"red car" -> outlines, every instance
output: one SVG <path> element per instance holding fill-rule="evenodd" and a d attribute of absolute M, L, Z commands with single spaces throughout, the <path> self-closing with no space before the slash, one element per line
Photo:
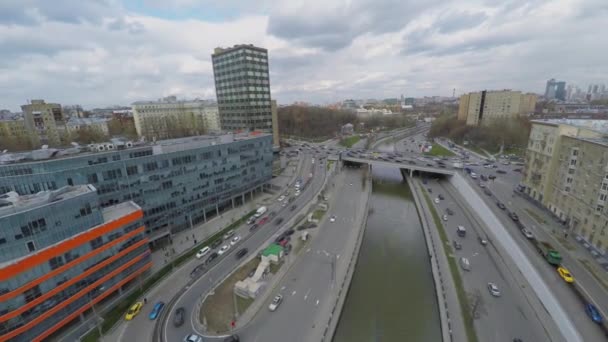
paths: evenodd
<path fill-rule="evenodd" d="M 260 226 L 264 224 L 268 221 L 268 217 L 265 217 L 261 219 L 258 223 L 259 226 L 260 224 Z"/>

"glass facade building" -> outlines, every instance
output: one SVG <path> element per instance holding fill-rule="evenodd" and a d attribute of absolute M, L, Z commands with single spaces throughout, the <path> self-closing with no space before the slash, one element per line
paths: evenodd
<path fill-rule="evenodd" d="M 268 53 L 266 49 L 249 45 L 236 45 L 230 48 L 216 48 L 212 56 L 215 86 L 221 124 L 221 128 L 226 131 L 247 130 L 262 130 L 272 132 L 272 121 L 268 58 Z"/>
<path fill-rule="evenodd" d="M 185 229 L 197 223 L 206 221 L 209 215 L 216 215 L 220 209 L 245 201 L 245 195 L 256 189 L 260 189 L 272 178 L 272 137 L 268 134 L 253 134 L 203 136 L 161 141 L 137 146 L 88 146 L 89 150 L 104 150 L 99 152 L 79 152 L 63 150 L 39 150 L 52 154 L 49 158 L 36 161 L 34 153 L 6 156 L 0 160 L 0 195 L 12 191 L 22 195 L 60 188 L 64 186 L 92 184 L 96 189 L 100 206 L 104 208 L 128 201 L 136 202 L 143 210 L 143 219 L 148 239 L 152 242 L 162 238 L 168 239 L 171 233 Z"/>
<path fill-rule="evenodd" d="M 96 188 L 91 185 L 63 186 L 56 190 L 43 191 L 33 195 L 20 195 L 10 192 L 0 196 L 0 286 L 0 341 L 37 341 L 45 338 L 72 321 L 92 306 L 120 289 L 124 285 L 152 266 L 148 244 L 143 223 L 143 210 L 131 200 L 102 208 Z"/>

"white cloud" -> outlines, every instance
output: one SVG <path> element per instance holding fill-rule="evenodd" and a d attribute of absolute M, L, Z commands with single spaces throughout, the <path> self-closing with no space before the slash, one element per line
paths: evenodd
<path fill-rule="evenodd" d="M 128 11 L 116 1 L 98 1 L 93 5 L 74 7 L 75 1 L 64 0 L 51 7 L 30 0 L 26 6 L 19 1 L 3 3 L 0 8 L 0 107 L 15 110 L 28 99 L 41 98 L 66 104 L 80 103 L 86 107 L 129 103 L 173 94 L 183 97 L 213 98 L 215 93 L 210 55 L 217 46 L 229 46 L 240 43 L 252 43 L 269 49 L 272 96 L 283 103 L 301 100 L 320 103 L 337 101 L 346 98 L 397 97 L 401 95 L 450 95 L 454 87 L 458 93 L 484 88 L 510 88 L 541 92 L 546 79 L 553 77 L 585 86 L 589 82 L 607 82 L 608 68 L 604 57 L 608 51 L 608 39 L 603 30 L 608 12 L 608 4 L 605 0 L 459 1 L 457 5 L 449 1 L 408 1 L 384 0 L 277 2 L 263 1 L 257 5 L 240 6 L 234 1 L 179 2 L 176 7 L 194 13 L 203 8 L 239 11 L 228 19 L 207 21 L 193 17 L 183 20 L 154 17 L 152 12 Z M 155 6 L 164 6 L 157 0 Z"/>

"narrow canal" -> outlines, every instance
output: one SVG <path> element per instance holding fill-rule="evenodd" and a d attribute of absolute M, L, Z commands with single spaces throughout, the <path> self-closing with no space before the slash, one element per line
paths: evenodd
<path fill-rule="evenodd" d="M 369 216 L 357 266 L 333 342 L 406 342 L 434 342 L 441 341 L 441 331 L 435 291 L 423 232 L 412 196 L 398 169 L 373 167 L 373 189 L 370 206 L 373 211 Z M 392 149 L 392 145 L 385 145 L 383 149 Z"/>

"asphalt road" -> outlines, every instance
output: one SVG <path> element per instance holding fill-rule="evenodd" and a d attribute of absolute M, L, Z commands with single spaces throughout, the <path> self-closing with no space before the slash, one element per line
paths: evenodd
<path fill-rule="evenodd" d="M 181 341 L 187 334 L 194 333 L 204 335 L 202 331 L 197 331 L 194 321 L 198 319 L 198 313 L 196 309 L 198 301 L 216 286 L 217 282 L 224 278 L 241 263 L 234 256 L 234 252 L 242 248 L 248 248 L 250 252 L 256 250 L 274 236 L 277 231 L 287 228 L 285 223 L 298 211 L 292 211 L 288 208 L 295 203 L 299 209 L 310 201 L 323 184 L 326 168 L 325 164 L 316 162 L 311 166 L 307 163 L 303 168 L 303 175 L 306 176 L 306 172 L 310 167 L 314 167 L 314 175 L 299 197 L 287 207 L 283 207 L 278 203 L 269 208 L 269 212 L 276 211 L 277 216 L 251 234 L 245 225 L 238 230 L 237 234 L 241 234 L 242 238 L 241 242 L 229 250 L 223 257 L 211 264 L 205 274 L 193 283 L 179 298 L 171 309 L 171 313 L 163 324 L 162 333 L 166 342 Z M 180 327 L 174 327 L 172 323 L 172 315 L 175 309 L 182 306 L 186 311 L 187 322 Z M 283 224 L 278 226 L 274 224 L 279 218 L 283 218 Z"/>
<path fill-rule="evenodd" d="M 510 228 L 509 233 L 518 243 L 530 261 L 548 283 L 554 293 L 560 300 L 568 315 L 586 341 L 601 341 L 606 338 L 600 328 L 586 315 L 582 301 L 575 294 L 570 285 L 564 282 L 557 273 L 554 267 L 550 266 L 536 250 L 532 244 L 520 231 L 515 224 L 507 215 L 509 209 L 516 212 L 524 226 L 534 234 L 538 240 L 549 242 L 562 254 L 563 260 L 562 264 L 572 273 L 576 281 L 584 290 L 606 317 L 608 305 L 608 294 L 586 269 L 577 261 L 543 229 L 535 227 L 536 223 L 524 209 L 532 206 L 524 199 L 512 195 L 515 184 L 519 183 L 519 174 L 510 170 L 515 166 L 505 167 L 505 170 L 509 170 L 507 174 L 497 178 L 494 182 L 486 182 L 486 186 L 491 190 L 492 196 L 483 195 L 505 227 Z M 496 200 L 503 202 L 508 210 L 500 210 L 496 205 Z M 481 193 L 481 189 L 477 185 L 477 190 Z M 485 173 L 480 168 L 478 172 Z M 471 180 L 474 184 L 480 184 Z M 560 226 L 556 224 L 556 230 Z"/>
<path fill-rule="evenodd" d="M 475 322 L 477 334 L 480 341 L 510 341 L 514 338 L 520 338 L 524 341 L 551 341 L 545 333 L 542 323 L 538 320 L 534 311 L 527 301 L 518 284 L 492 244 L 482 245 L 478 240 L 478 236 L 486 236 L 483 229 L 474 218 L 473 214 L 466 206 L 460 205 L 464 200 L 457 195 L 447 191 L 441 182 L 429 181 L 425 187 L 432 189 L 432 199 L 441 194 L 446 198 L 435 205 L 441 215 L 449 208 L 453 210 L 454 214 L 448 216 L 448 222 L 444 221 L 449 241 L 457 241 L 462 245 L 462 249 L 454 251 L 455 258 L 459 261 L 462 256 L 470 260 L 471 270 L 465 271 L 459 266 L 466 291 L 474 295 L 469 301 L 479 303 L 478 313 L 479 317 Z M 488 290 L 487 285 L 490 281 L 498 285 L 501 293 L 500 297 L 493 297 Z M 460 224 L 467 229 L 466 237 L 458 237 L 455 230 Z"/>
<path fill-rule="evenodd" d="M 295 263 L 279 284 L 275 285 L 275 291 L 267 298 L 265 303 L 249 325 L 239 332 L 239 336 L 245 341 L 267 342 L 274 341 L 316 341 L 314 336 L 318 336 L 318 329 L 323 329 L 338 291 L 338 286 L 352 254 L 353 243 L 361 223 L 364 214 L 360 209 L 363 199 L 360 195 L 362 191 L 361 172 L 345 168 L 336 180 L 335 192 L 331 196 L 330 209 L 327 215 L 336 215 L 336 222 L 331 222 L 327 219 L 320 225 L 317 235 L 299 256 Z M 284 301 L 274 313 L 267 309 L 271 300 L 278 293 L 283 294 Z"/>

